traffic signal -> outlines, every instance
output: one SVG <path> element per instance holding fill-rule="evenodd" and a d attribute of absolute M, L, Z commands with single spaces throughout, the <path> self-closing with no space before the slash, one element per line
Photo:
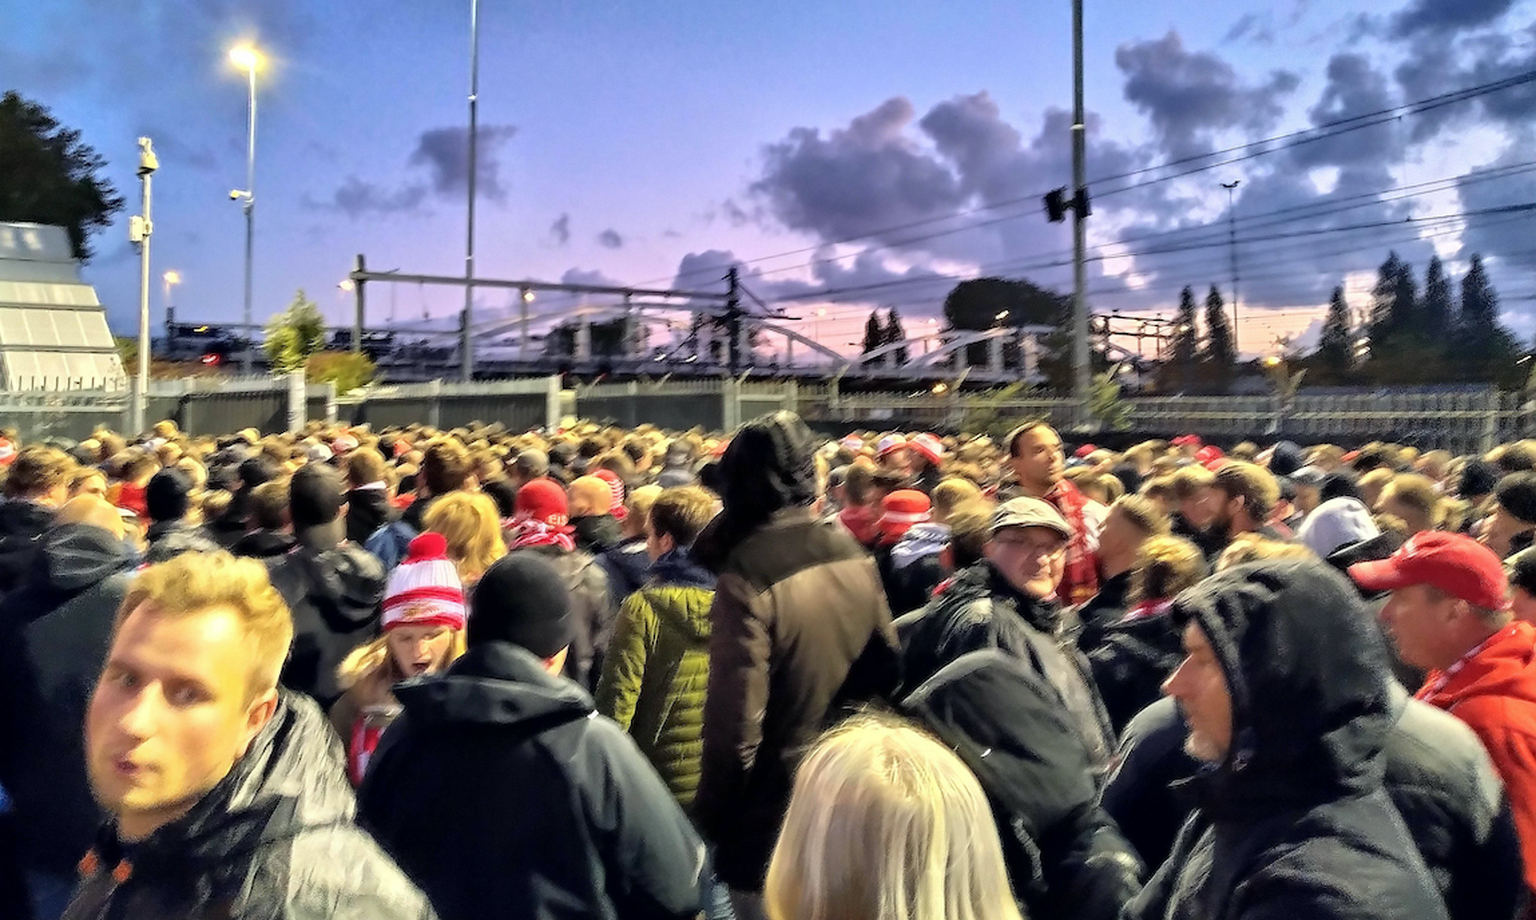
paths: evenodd
<path fill-rule="evenodd" d="M 1088 193 L 1086 187 L 1079 187 L 1073 199 L 1072 206 L 1081 218 L 1086 218 L 1091 215 L 1092 211 Z"/>
<path fill-rule="evenodd" d="M 1047 193 L 1044 198 L 1046 213 L 1050 222 L 1061 222 L 1065 220 L 1066 211 L 1069 205 L 1065 200 L 1066 188 L 1058 188 Z"/>

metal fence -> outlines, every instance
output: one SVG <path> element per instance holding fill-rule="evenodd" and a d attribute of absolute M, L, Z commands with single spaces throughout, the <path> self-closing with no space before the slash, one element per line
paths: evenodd
<path fill-rule="evenodd" d="M 473 422 L 500 423 L 510 430 L 518 431 L 558 425 L 563 409 L 561 384 L 558 377 L 463 383 L 434 381 L 422 384 L 372 386 L 335 399 L 335 419 L 352 424 L 368 423 L 375 428 L 421 424 L 447 429 L 469 425 Z"/>

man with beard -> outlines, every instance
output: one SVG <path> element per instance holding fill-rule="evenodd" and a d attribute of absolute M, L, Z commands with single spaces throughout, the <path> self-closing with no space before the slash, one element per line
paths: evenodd
<path fill-rule="evenodd" d="M 1216 473 L 1212 484 L 1215 509 L 1210 528 L 1213 548 L 1218 543 L 1217 555 L 1241 533 L 1255 533 L 1264 539 L 1283 541 L 1285 537 L 1267 523 L 1279 499 L 1279 487 L 1273 475 L 1255 464 L 1239 461 L 1232 461 L 1224 464 Z"/>

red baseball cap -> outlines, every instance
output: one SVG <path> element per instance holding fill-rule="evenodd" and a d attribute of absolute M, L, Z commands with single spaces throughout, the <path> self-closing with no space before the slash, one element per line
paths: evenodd
<path fill-rule="evenodd" d="M 1199 436 L 1192 434 L 1186 434 L 1173 438 L 1172 445 L 1180 447 L 1191 445 L 1199 445 L 1203 442 Z"/>
<path fill-rule="evenodd" d="M 1078 459 L 1082 459 L 1086 458 L 1092 453 L 1098 449 L 1093 443 L 1086 443 L 1081 446 L 1074 452 L 1073 456 Z"/>
<path fill-rule="evenodd" d="M 1388 559 L 1356 563 L 1348 568 L 1348 574 L 1362 589 L 1372 592 L 1385 592 L 1416 585 L 1430 585 L 1447 594 L 1484 609 L 1501 610 L 1507 606 L 1509 590 L 1505 568 L 1495 553 L 1468 536 L 1442 532 L 1421 532 L 1411 538 Z"/>

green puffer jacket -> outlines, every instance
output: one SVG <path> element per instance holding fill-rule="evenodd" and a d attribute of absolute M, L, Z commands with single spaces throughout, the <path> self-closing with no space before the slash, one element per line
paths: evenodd
<path fill-rule="evenodd" d="M 713 577 L 682 553 L 675 550 L 657 561 L 649 585 L 630 595 L 621 607 L 596 694 L 597 710 L 613 719 L 632 736 L 684 809 L 691 807 L 699 781 L 701 768 L 703 712 L 709 669 L 710 610 L 713 600 Z"/>

